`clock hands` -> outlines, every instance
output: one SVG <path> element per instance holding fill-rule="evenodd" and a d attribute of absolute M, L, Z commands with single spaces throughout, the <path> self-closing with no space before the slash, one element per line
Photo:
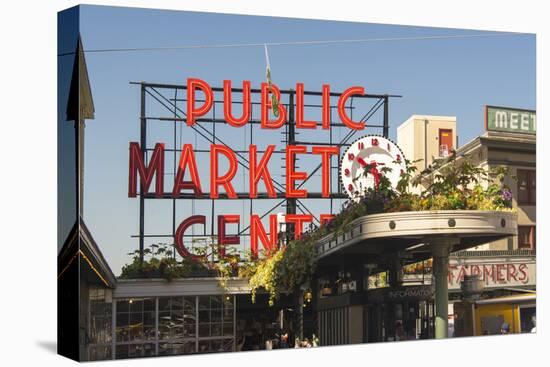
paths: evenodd
<path fill-rule="evenodd" d="M 375 186 L 376 190 L 378 190 L 380 179 L 381 172 L 378 170 L 377 166 L 381 165 L 385 165 L 385 163 L 373 161 L 369 164 L 370 163 L 366 163 L 364 159 L 360 157 L 355 158 L 357 161 L 362 167 L 367 168 L 369 173 L 372 174 L 375 182 Z"/>
<path fill-rule="evenodd" d="M 387 176 L 388 172 L 403 170 L 404 163 L 399 148 L 392 142 L 385 137 L 368 135 L 359 139 L 348 147 L 341 160 L 340 172 L 343 186 L 347 188 L 348 195 L 353 198 L 362 196 L 367 193 L 363 190 L 372 188 L 377 191 L 380 189 L 380 185 L 384 186 L 386 182 L 391 186 L 395 186 L 396 176 L 394 173 Z"/>
<path fill-rule="evenodd" d="M 385 163 L 381 162 L 371 161 L 371 163 L 370 164 L 364 161 L 366 160 L 362 159 L 364 158 L 358 157 L 356 159 L 359 164 L 363 167 L 372 166 L 376 167 L 378 165 L 385 165 Z"/>
<path fill-rule="evenodd" d="M 357 157 L 357 161 L 360 165 L 361 164 L 362 167 L 366 167 L 367 165 L 367 164 L 361 157 Z"/>

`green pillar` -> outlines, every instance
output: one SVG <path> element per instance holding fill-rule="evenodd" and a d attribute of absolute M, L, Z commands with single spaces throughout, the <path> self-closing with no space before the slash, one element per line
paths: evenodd
<path fill-rule="evenodd" d="M 294 318 L 295 323 L 294 327 L 295 337 L 301 338 L 299 340 L 304 340 L 303 329 L 303 308 L 304 304 L 303 295 L 303 290 L 300 288 L 295 291 L 295 320 Z"/>
<path fill-rule="evenodd" d="M 433 274 L 435 286 L 435 338 L 439 339 L 448 338 L 448 276 L 449 254 L 451 248 L 454 241 L 450 239 L 441 239 L 443 240 L 432 241 L 431 245 L 433 260 Z"/>

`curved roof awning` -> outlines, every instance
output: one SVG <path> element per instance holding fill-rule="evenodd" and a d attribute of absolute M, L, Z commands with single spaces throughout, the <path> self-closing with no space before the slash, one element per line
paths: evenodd
<path fill-rule="evenodd" d="M 360 259 L 367 261 L 371 258 L 380 258 L 380 255 L 389 255 L 401 254 L 414 260 L 418 261 L 431 257 L 431 247 L 436 240 L 447 239 L 453 239 L 451 251 L 458 251 L 517 234 L 517 215 L 511 212 L 501 211 L 449 210 L 447 211 L 425 211 L 388 213 L 368 215 L 358 218 L 350 224 L 350 230 L 338 236 L 328 235 L 319 240 L 317 244 L 317 256 L 320 264 L 340 263 L 346 259 L 352 259 L 356 261 Z"/>

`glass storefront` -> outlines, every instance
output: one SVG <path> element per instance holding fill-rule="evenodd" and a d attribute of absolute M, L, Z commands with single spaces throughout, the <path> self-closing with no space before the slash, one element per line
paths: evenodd
<path fill-rule="evenodd" d="M 235 319 L 234 296 L 207 296 L 187 296 L 120 299 L 116 300 L 116 330 L 115 353 L 116 359 L 152 356 L 174 355 L 229 351 L 234 351 L 235 335 Z"/>
<path fill-rule="evenodd" d="M 99 288 L 90 297 L 90 331 L 89 360 L 111 359 L 113 355 L 117 359 L 156 356 L 235 351 L 235 297 L 231 295 L 177 296 L 117 299 L 107 303 Z M 111 325 L 115 326 L 114 332 Z"/>
<path fill-rule="evenodd" d="M 156 354 L 156 345 L 151 342 L 156 341 L 157 330 L 156 332 L 156 298 L 135 298 L 137 299 L 116 300 L 116 319 L 115 340 L 116 346 L 115 355 L 116 359 L 151 356 Z"/>
<path fill-rule="evenodd" d="M 89 332 L 87 336 L 88 352 L 88 360 L 103 360 L 112 358 L 112 301 L 108 295 L 109 290 L 97 287 L 89 287 Z"/>

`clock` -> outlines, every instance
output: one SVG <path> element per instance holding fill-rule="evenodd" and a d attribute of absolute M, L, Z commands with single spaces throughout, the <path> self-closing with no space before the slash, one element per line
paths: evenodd
<path fill-rule="evenodd" d="M 356 199 L 362 196 L 367 189 L 372 188 L 377 189 L 381 175 L 388 178 L 393 188 L 395 188 L 400 178 L 401 172 L 406 171 L 406 165 L 404 156 L 400 148 L 390 140 L 382 136 L 376 135 L 367 135 L 357 140 L 350 145 L 341 158 L 340 171 L 340 175 L 343 188 L 350 198 Z M 384 167 L 391 168 L 391 172 L 384 173 L 380 170 Z M 364 174 L 365 169 L 369 169 L 366 178 Z"/>

